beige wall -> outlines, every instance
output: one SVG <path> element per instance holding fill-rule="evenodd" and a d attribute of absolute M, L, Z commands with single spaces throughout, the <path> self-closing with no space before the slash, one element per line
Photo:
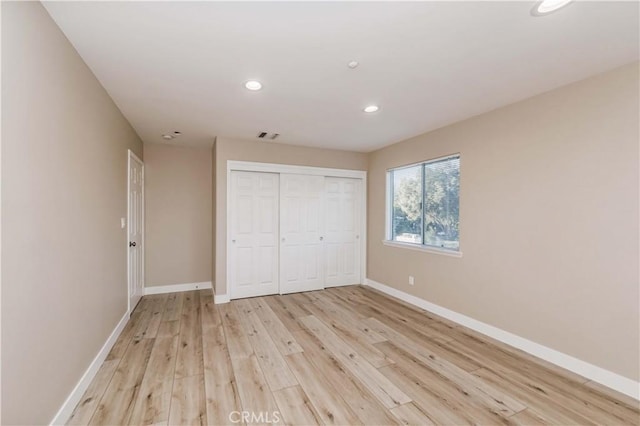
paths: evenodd
<path fill-rule="evenodd" d="M 39 2 L 2 3 L 2 319 L 2 424 L 48 424 L 127 310 L 126 256 L 126 233 L 120 226 L 120 217 L 126 217 L 127 148 L 142 156 L 142 143 L 118 109 Z"/>
<path fill-rule="evenodd" d="M 369 278 L 563 352 L 635 380 L 639 379 L 639 220 L 639 103 L 638 62 L 530 99 L 373 152 L 370 156 L 369 180 L 368 271 Z M 461 156 L 460 232 L 462 259 L 383 246 L 385 223 L 385 169 L 458 152 Z M 408 286 L 408 275 L 415 275 L 415 286 Z"/>
<path fill-rule="evenodd" d="M 227 220 L 226 209 L 227 161 L 230 160 L 299 165 L 306 166 L 359 170 L 367 170 L 368 154 L 354 152 L 311 148 L 271 143 L 262 141 L 246 141 L 217 138 L 215 146 L 215 195 L 217 207 L 216 212 L 215 248 L 216 252 L 215 265 L 215 293 L 219 295 L 227 294 L 226 271 L 226 232 Z"/>
<path fill-rule="evenodd" d="M 144 143 L 145 165 L 145 283 L 146 287 L 211 281 L 212 266 L 212 218 L 212 148 L 196 148 Z"/>

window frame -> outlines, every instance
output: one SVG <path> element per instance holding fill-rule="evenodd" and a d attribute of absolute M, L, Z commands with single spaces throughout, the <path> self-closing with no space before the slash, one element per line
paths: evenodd
<path fill-rule="evenodd" d="M 462 257 L 461 244 L 461 239 L 459 234 L 458 241 L 458 250 L 424 244 L 424 197 L 426 173 L 425 172 L 425 167 L 430 164 L 457 158 L 460 163 L 459 169 L 461 166 L 461 153 L 456 153 L 427 160 L 386 169 L 385 208 L 385 239 L 382 241 L 384 245 L 392 247 L 402 248 L 455 257 Z M 402 242 L 393 240 L 393 210 L 394 176 L 393 172 L 417 166 L 421 166 L 421 193 L 422 199 L 421 203 L 423 207 L 421 215 L 421 243 Z M 460 201 L 460 192 L 458 195 L 458 201 Z"/>

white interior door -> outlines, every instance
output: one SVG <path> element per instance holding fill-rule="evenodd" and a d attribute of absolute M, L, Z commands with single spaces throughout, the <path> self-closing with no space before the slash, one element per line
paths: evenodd
<path fill-rule="evenodd" d="M 324 176 L 319 176 L 296 174 L 280 174 L 280 294 L 316 290 L 324 288 L 323 263 L 323 210 Z"/>
<path fill-rule="evenodd" d="M 228 245 L 228 271 L 230 294 L 230 299 L 259 296 L 278 293 L 278 245 L 279 175 L 274 173 L 265 173 L 238 171 L 231 172 Z"/>
<path fill-rule="evenodd" d="M 129 312 L 132 312 L 143 295 L 144 279 L 144 166 L 142 162 L 133 152 L 129 150 L 128 155 L 128 204 L 127 233 L 128 239 L 127 243 L 128 257 L 128 282 Z"/>
<path fill-rule="evenodd" d="M 361 193 L 362 183 L 361 179 L 326 177 L 325 182 L 325 200 L 324 204 L 325 214 L 325 286 L 329 287 L 334 286 L 357 284 L 361 283 L 361 246 L 360 242 L 361 224 Z"/>

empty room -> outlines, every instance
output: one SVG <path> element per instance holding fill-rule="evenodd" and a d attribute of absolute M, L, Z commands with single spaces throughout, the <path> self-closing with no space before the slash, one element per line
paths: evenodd
<path fill-rule="evenodd" d="M 531 1 L 427 1 L 421 2 L 1 1 L 0 281 L 0 424 L 11 425 L 640 425 L 640 1 L 535 0 Z"/>

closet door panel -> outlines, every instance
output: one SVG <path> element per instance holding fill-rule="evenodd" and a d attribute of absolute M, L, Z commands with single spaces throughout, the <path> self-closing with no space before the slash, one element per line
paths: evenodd
<path fill-rule="evenodd" d="M 280 227 L 281 231 L 280 252 L 280 294 L 323 289 L 324 285 L 323 266 L 323 207 L 324 177 L 320 176 L 292 174 L 280 174 Z"/>
<path fill-rule="evenodd" d="M 228 244 L 229 266 L 228 274 L 231 299 L 278 293 L 278 276 L 279 178 L 279 174 L 236 171 L 231 171 L 230 207 Z"/>
<path fill-rule="evenodd" d="M 328 177 L 325 180 L 325 201 L 324 205 L 326 220 L 325 239 L 327 258 L 325 265 L 325 287 L 337 286 L 361 283 L 360 234 L 361 230 L 360 209 L 362 181 L 359 179 Z"/>

